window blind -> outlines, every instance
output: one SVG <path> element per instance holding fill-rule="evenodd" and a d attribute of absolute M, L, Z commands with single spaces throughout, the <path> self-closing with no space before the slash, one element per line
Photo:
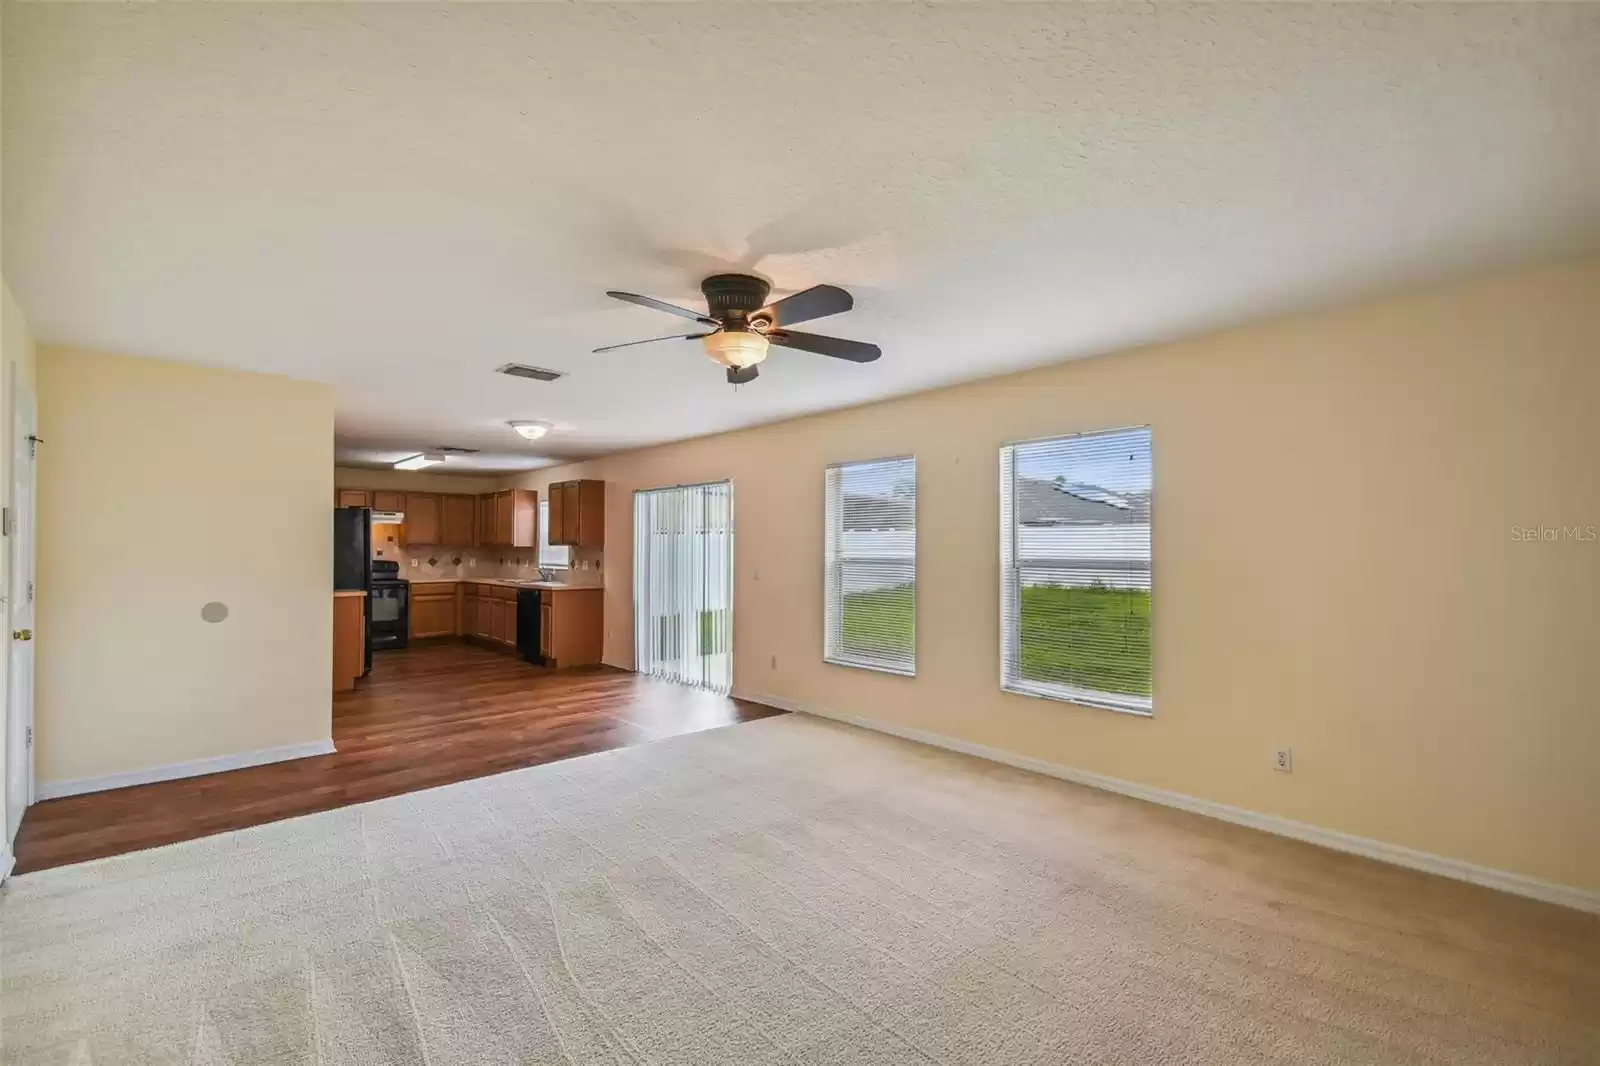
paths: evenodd
<path fill-rule="evenodd" d="M 825 482 L 825 549 L 824 658 L 832 663 L 911 675 L 915 674 L 916 560 L 916 465 L 913 457 L 836 464 L 827 468 Z"/>
<path fill-rule="evenodd" d="M 670 680 L 727 692 L 732 685 L 733 527 L 731 483 L 719 483 L 637 491 L 634 499 L 635 669 Z"/>
<path fill-rule="evenodd" d="M 1001 545 L 1002 689 L 1146 715 L 1153 712 L 1151 654 L 1151 521 L 1152 481 L 1151 433 L 1147 426 L 1007 445 L 1001 451 Z"/>
<path fill-rule="evenodd" d="M 548 500 L 540 499 L 537 508 L 537 530 L 539 563 L 540 567 L 561 569 L 570 568 L 571 560 L 571 547 L 566 545 L 552 546 L 549 542 Z"/>

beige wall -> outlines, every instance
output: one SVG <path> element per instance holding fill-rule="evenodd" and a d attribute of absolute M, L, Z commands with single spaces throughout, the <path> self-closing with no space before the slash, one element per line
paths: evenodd
<path fill-rule="evenodd" d="M 37 764 L 40 784 L 83 779 L 283 746 L 325 741 L 331 737 L 331 536 L 333 395 L 326 386 L 277 377 L 45 347 L 38 356 L 42 449 L 39 470 L 40 515 Z M 201 620 L 200 609 L 209 601 L 223 601 L 231 613 L 220 625 Z M 258 549 L 242 550 L 239 530 L 247 528 Z"/>
<path fill-rule="evenodd" d="M 15 301 L 8 285 L 1 283 L 3 302 L 0 306 L 0 507 L 13 508 L 12 441 L 12 418 L 15 406 L 13 381 L 32 391 L 35 379 L 35 345 L 26 317 Z M 4 714 L 0 714 L 0 827 L 9 826 L 4 774 L 8 765 L 7 732 Z M 0 543 L 3 556 L 0 560 L 0 595 L 5 596 L 8 612 L 13 588 L 20 583 L 11 576 L 11 539 L 7 537 Z M 9 654 L 0 654 L 0 707 L 9 697 Z M 4 852 L 6 842 L 0 839 L 0 852 Z"/>
<path fill-rule="evenodd" d="M 606 661 L 631 666 L 631 491 L 644 487 L 733 478 L 736 515 L 735 688 L 904 726 L 1572 886 L 1600 889 L 1600 617 L 1600 543 L 1516 540 L 1513 526 L 1600 526 L 1600 259 L 1072 363 L 865 407 L 537 472 L 518 480 L 529 488 L 581 474 L 608 481 Z M 1155 456 L 1154 717 L 1147 720 L 999 691 L 997 449 L 1006 441 L 1130 424 L 1153 425 Z M 919 676 L 910 680 L 822 663 L 822 468 L 831 461 L 915 453 L 919 466 Z M 1294 748 L 1294 774 L 1272 772 L 1270 754 L 1280 744 Z"/>

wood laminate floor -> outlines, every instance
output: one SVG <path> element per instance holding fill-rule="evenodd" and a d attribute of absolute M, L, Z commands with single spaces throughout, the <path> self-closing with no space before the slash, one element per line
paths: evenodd
<path fill-rule="evenodd" d="M 782 713 L 772 708 L 607 667 L 547 671 L 508 654 L 454 641 L 377 653 L 370 676 L 333 701 L 333 732 L 337 753 L 223 773 L 45 801 L 28 809 L 15 844 L 18 874 L 171 843 L 514 769 Z"/>

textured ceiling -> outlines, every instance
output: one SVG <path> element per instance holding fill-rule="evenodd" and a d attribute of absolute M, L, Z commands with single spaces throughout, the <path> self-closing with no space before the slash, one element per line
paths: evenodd
<path fill-rule="evenodd" d="M 6 5 L 4 41 L 4 270 L 42 340 L 323 379 L 336 387 L 342 458 L 385 459 L 436 444 L 483 446 L 485 465 L 515 466 L 698 435 L 1345 299 L 1600 248 L 1600 5 L 955 5 Z M 826 280 L 854 291 L 858 310 L 812 327 L 881 343 L 885 358 L 866 367 L 776 350 L 757 383 L 737 390 L 688 342 L 590 356 L 592 346 L 672 332 L 679 320 L 605 299 L 609 287 L 691 302 L 703 274 L 733 266 L 755 269 L 788 291 Z M 513 359 L 569 372 L 548 386 L 492 374 Z M 528 447 L 502 425 L 507 418 L 548 418 L 558 431 Z"/>

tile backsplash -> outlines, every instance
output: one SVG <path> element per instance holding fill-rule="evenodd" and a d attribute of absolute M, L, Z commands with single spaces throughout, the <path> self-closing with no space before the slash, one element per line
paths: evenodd
<path fill-rule="evenodd" d="M 381 526 L 375 526 L 373 533 L 373 557 L 397 561 L 400 565 L 400 576 L 408 580 L 464 580 L 474 578 L 538 578 L 537 550 L 496 547 L 466 548 L 405 548 L 398 543 L 398 538 Z M 555 570 L 556 580 L 576 585 L 603 585 L 603 551 L 574 550 L 573 566 L 566 570 Z"/>

